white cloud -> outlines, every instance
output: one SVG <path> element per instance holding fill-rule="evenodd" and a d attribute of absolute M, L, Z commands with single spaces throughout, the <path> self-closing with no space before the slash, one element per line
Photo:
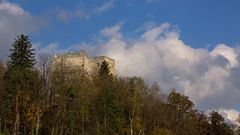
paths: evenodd
<path fill-rule="evenodd" d="M 24 16 L 29 14 L 23 10 L 19 5 L 11 3 L 6 2 L 2 2 L 0 5 L 0 11 L 4 11 L 9 13 L 13 15 L 17 15 Z"/>
<path fill-rule="evenodd" d="M 229 123 L 230 122 L 231 124 L 238 125 L 240 124 L 238 121 L 240 115 L 240 111 L 238 111 L 234 109 L 229 109 L 220 108 L 216 109 L 211 109 L 206 111 L 205 113 L 208 115 L 213 111 L 215 111 L 219 113 L 220 115 L 224 117 L 225 121 Z"/>
<path fill-rule="evenodd" d="M 75 50 L 79 50 L 79 45 L 72 45 L 67 48 L 61 48 L 61 44 L 57 42 L 53 42 L 46 45 L 41 44 L 43 43 L 37 42 L 39 43 L 34 43 L 33 46 L 36 50 L 36 55 L 43 54 L 60 54 L 68 52 L 74 52 Z"/>
<path fill-rule="evenodd" d="M 224 57 L 230 62 L 228 66 L 229 66 L 229 68 L 238 66 L 239 62 L 238 64 L 237 58 L 238 56 L 233 48 L 227 46 L 223 44 L 220 44 L 210 53 L 214 56 L 218 56 L 220 55 Z"/>
<path fill-rule="evenodd" d="M 225 119 L 230 121 L 233 122 L 235 123 L 233 124 L 239 124 L 237 121 L 239 117 L 240 113 L 239 111 L 232 109 L 224 109 L 222 108 L 217 111 L 225 118 Z"/>
<path fill-rule="evenodd" d="M 101 13 L 111 9 L 113 8 L 116 1 L 117 0 L 108 0 L 106 1 L 101 5 L 94 10 L 98 13 Z"/>
<path fill-rule="evenodd" d="M 59 53 L 78 49 L 79 48 L 84 49 L 92 55 L 105 55 L 114 58 L 116 61 L 116 68 L 119 76 L 141 76 L 150 83 L 157 81 L 162 89 L 166 91 L 175 88 L 180 92 L 187 95 L 196 105 L 200 110 L 204 110 L 222 108 L 229 110 L 240 102 L 240 85 L 239 81 L 240 71 L 240 67 L 238 63 L 240 62 L 240 50 L 237 46 L 235 49 L 224 44 L 218 44 L 212 51 L 202 48 L 193 48 L 187 45 L 179 38 L 180 36 L 179 32 L 168 23 L 165 23 L 161 25 L 148 28 L 137 38 L 126 37 L 121 32 L 122 23 L 119 23 L 111 27 L 104 28 L 99 34 L 100 39 L 93 43 L 82 43 L 79 45 L 75 45 L 65 49 L 61 49 L 57 43 L 50 44 L 44 48 L 39 48 L 40 52 Z M 227 116 L 231 121 L 236 117 L 231 115 L 233 115 L 232 111 L 224 111 L 228 113 Z"/>
<path fill-rule="evenodd" d="M 49 54 L 54 54 L 60 52 L 61 52 L 59 47 L 59 43 L 55 42 L 51 43 L 46 46 L 44 46 L 40 43 L 34 43 L 33 46 L 36 50 L 37 51 L 36 54 L 44 53 Z"/>
<path fill-rule="evenodd" d="M 180 36 L 179 32 L 168 23 L 165 23 L 159 26 L 155 26 L 146 29 L 146 31 L 137 38 L 134 39 L 125 37 L 121 32 L 121 28 L 122 24 L 118 24 L 112 27 L 106 28 L 100 31 L 100 40 L 97 41 L 98 46 L 88 45 L 95 56 L 97 51 L 99 55 L 106 55 L 115 59 L 117 71 L 120 76 L 140 76 L 149 82 L 157 81 L 162 89 L 167 90 L 175 88 L 180 92 L 190 97 L 194 102 L 198 108 L 203 110 L 222 107 L 225 108 L 232 108 L 240 102 L 240 83 L 239 85 L 240 68 L 239 64 L 240 59 L 239 55 L 240 53 L 239 49 L 230 47 L 224 44 L 217 45 L 212 51 L 202 48 L 193 48 L 185 44 L 179 37 Z M 88 49 L 87 44 L 82 48 Z"/>
<path fill-rule="evenodd" d="M 67 22 L 73 19 L 77 19 L 81 20 L 88 19 L 89 17 L 84 11 L 79 9 L 80 8 L 77 8 L 71 11 L 69 11 L 62 9 L 57 9 L 57 15 L 58 19 L 64 22 Z"/>
<path fill-rule="evenodd" d="M 118 23 L 118 24 L 110 28 L 105 28 L 102 30 L 100 32 L 102 36 L 110 38 L 116 38 L 120 39 L 122 36 L 123 35 L 119 32 L 123 23 Z"/>
<path fill-rule="evenodd" d="M 0 3 L 0 49 L 0 58 L 2 59 L 6 59 L 7 55 L 12 44 L 17 35 L 22 34 L 27 34 L 34 31 L 44 24 L 43 20 L 41 18 L 33 16 L 19 6 L 19 5 L 5 1 L 1 2 Z"/>

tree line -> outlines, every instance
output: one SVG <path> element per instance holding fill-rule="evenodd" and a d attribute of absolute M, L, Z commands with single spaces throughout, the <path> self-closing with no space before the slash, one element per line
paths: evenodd
<path fill-rule="evenodd" d="M 43 54 L 36 56 L 30 40 L 27 35 L 19 35 L 15 40 L 10 51 L 8 64 L 0 63 L 0 135 L 240 135 L 240 127 L 229 124 L 224 119 L 218 112 L 212 111 L 208 116 L 203 112 L 199 112 L 194 106 L 194 104 L 188 97 L 173 90 L 168 94 L 164 94 L 157 83 L 148 86 L 141 77 L 122 77 L 114 76 L 110 74 L 107 62 L 102 63 L 97 73 L 91 76 L 87 75 L 83 69 L 71 66 L 62 61 L 57 64 L 53 67 L 51 54 Z"/>

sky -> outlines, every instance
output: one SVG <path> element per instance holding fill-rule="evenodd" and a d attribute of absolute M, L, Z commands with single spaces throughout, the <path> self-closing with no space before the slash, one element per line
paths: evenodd
<path fill-rule="evenodd" d="M 199 110 L 217 110 L 227 118 L 233 121 L 237 118 L 240 110 L 240 31 L 240 0 L 178 0 L 93 0 L 89 1 L 79 0 L 44 0 L 40 1 L 32 0 L 0 0 L 0 59 L 7 60 L 8 51 L 17 35 L 22 34 L 27 34 L 32 42 L 37 53 L 51 53 L 49 54 L 61 53 L 83 49 L 90 55 L 94 56 L 101 55 L 105 55 L 115 59 L 117 72 L 119 76 L 139 76 L 144 78 L 147 83 L 157 82 L 164 91 L 167 92 L 174 88 L 178 91 L 188 96 L 195 104 Z"/>

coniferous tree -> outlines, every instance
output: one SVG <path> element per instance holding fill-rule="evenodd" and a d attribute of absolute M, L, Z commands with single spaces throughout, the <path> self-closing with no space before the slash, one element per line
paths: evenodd
<path fill-rule="evenodd" d="M 105 61 L 104 60 L 100 67 L 98 72 L 99 80 L 99 89 L 100 87 L 98 98 L 97 96 L 97 101 L 96 106 L 98 113 L 98 120 L 101 126 L 100 125 L 100 130 L 99 134 L 111 135 L 112 134 L 121 134 L 123 126 L 124 120 L 123 110 L 120 105 L 119 100 L 119 98 L 115 90 L 116 90 L 115 85 L 112 74 L 110 74 L 108 63 Z"/>
<path fill-rule="evenodd" d="M 29 68 L 33 68 L 33 67 L 35 63 L 35 52 L 34 54 L 35 49 L 32 48 L 32 45 L 27 35 L 21 35 L 16 38 L 15 41 L 12 46 L 14 48 L 10 49 L 11 54 L 10 55 L 9 67 L 16 67 Z"/>
<path fill-rule="evenodd" d="M 110 71 L 108 63 L 105 61 L 103 61 L 102 64 L 101 64 L 99 69 L 98 72 L 100 78 L 104 78 L 107 79 L 108 77 L 108 79 L 112 77 L 112 74 L 110 74 Z"/>
<path fill-rule="evenodd" d="M 35 69 L 33 67 L 35 63 L 34 54 L 34 49 L 32 49 L 32 45 L 30 41 L 26 35 L 21 35 L 16 38 L 14 43 L 12 45 L 12 49 L 10 49 L 10 53 L 9 57 L 10 59 L 8 63 L 8 68 L 4 76 L 5 88 L 6 86 L 5 103 L 6 107 L 11 108 L 9 109 L 14 108 L 13 111 L 9 110 L 7 111 L 9 115 L 9 121 L 12 126 L 13 127 L 9 127 L 11 131 L 11 134 L 16 135 L 20 133 L 18 132 L 24 133 L 28 130 L 27 126 L 29 126 L 27 117 L 29 116 L 28 112 L 32 112 L 30 110 L 32 106 L 31 101 L 31 99 L 37 94 L 33 91 L 37 89 L 35 86 L 36 82 L 35 82 L 37 77 L 38 79 L 38 75 L 37 72 L 33 70 Z"/>

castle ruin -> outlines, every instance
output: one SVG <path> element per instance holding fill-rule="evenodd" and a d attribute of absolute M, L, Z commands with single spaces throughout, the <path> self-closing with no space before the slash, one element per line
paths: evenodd
<path fill-rule="evenodd" d="M 76 68 L 81 68 L 87 73 L 90 75 L 92 75 L 97 72 L 103 62 L 106 61 L 108 64 L 109 69 L 110 73 L 110 74 L 115 75 L 115 60 L 110 58 L 106 56 L 89 57 L 82 49 L 80 52 L 81 53 L 68 53 L 61 55 L 55 55 L 53 58 L 53 64 L 55 65 L 60 62 L 65 62 L 63 63 Z"/>

